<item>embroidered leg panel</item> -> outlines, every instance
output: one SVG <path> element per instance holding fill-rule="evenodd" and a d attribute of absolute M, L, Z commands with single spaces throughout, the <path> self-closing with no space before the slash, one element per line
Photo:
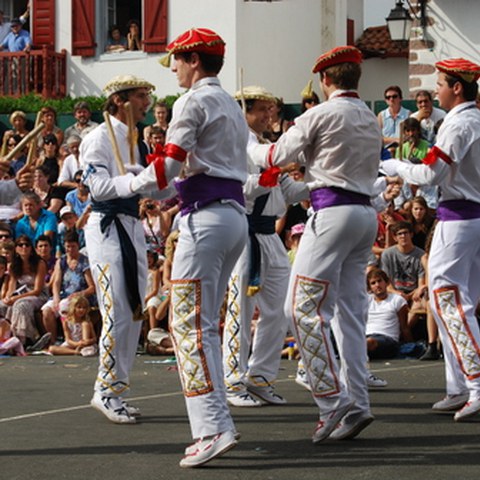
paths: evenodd
<path fill-rule="evenodd" d="M 171 292 L 172 296 L 171 304 L 173 309 L 172 320 L 172 334 L 175 344 L 181 379 L 185 396 L 191 397 L 205 394 L 214 391 L 202 343 L 201 314 L 201 285 L 200 280 L 174 280 L 172 284 Z"/>
<path fill-rule="evenodd" d="M 225 317 L 223 354 L 224 358 L 225 382 L 227 389 L 234 391 L 239 389 L 241 378 L 239 367 L 241 332 L 240 317 L 239 294 L 240 294 L 238 282 L 239 277 L 236 274 L 229 283 L 227 309 Z"/>
<path fill-rule="evenodd" d="M 302 358 L 312 389 L 313 394 L 321 397 L 339 393 L 340 389 L 338 378 L 335 371 L 335 360 L 329 338 L 330 330 L 325 324 L 320 313 L 321 306 L 327 294 L 329 283 L 325 281 L 320 281 L 297 275 L 294 291 L 293 317 Z"/>
<path fill-rule="evenodd" d="M 99 305 L 102 315 L 102 333 L 100 341 L 100 363 L 99 374 L 97 378 L 97 384 L 100 385 L 100 393 L 105 396 L 118 396 L 129 389 L 129 385 L 123 381 L 117 379 L 115 372 L 116 362 L 114 351 L 115 347 L 115 340 L 113 335 L 114 321 L 113 302 L 111 285 L 110 264 L 101 265 L 97 264 L 95 265 L 100 291 Z"/>
<path fill-rule="evenodd" d="M 458 289 L 456 286 L 442 287 L 434 291 L 435 302 L 437 313 L 446 329 L 456 357 L 461 369 L 469 379 L 480 378 L 480 348 L 473 335 L 469 326 L 463 310 Z"/>

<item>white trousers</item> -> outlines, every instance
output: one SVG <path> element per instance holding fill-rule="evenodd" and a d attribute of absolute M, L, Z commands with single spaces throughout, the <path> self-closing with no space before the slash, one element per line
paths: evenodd
<path fill-rule="evenodd" d="M 194 439 L 234 430 L 234 425 L 227 404 L 223 376 L 220 330 L 220 310 L 225 297 L 228 280 L 235 264 L 247 241 L 247 222 L 245 214 L 229 203 L 216 202 L 201 210 L 184 216 L 180 221 L 180 233 L 173 264 L 171 296 L 171 327 L 192 435 Z"/>
<path fill-rule="evenodd" d="M 290 271 L 290 266 L 285 248 L 277 234 L 257 234 L 261 252 L 260 291 L 253 296 L 246 296 L 250 269 L 250 243 L 246 246 L 233 271 L 229 283 L 228 298 L 223 341 L 223 359 L 227 391 L 236 392 L 244 390 L 247 383 L 262 386 L 274 383 L 278 373 L 283 345 L 288 325 L 282 300 L 286 296 Z M 252 344 L 251 324 L 255 306 L 259 306 L 260 316 L 257 322 Z"/>
<path fill-rule="evenodd" d="M 447 394 L 470 393 L 470 399 L 480 399 L 480 334 L 478 322 L 475 316 L 475 310 L 480 297 L 480 219 L 438 222 L 435 230 L 429 257 L 429 288 L 431 308 L 438 326 L 443 348 L 445 361 Z"/>
<path fill-rule="evenodd" d="M 129 376 L 135 357 L 142 325 L 142 321 L 133 321 L 132 316 L 132 311 L 128 302 L 118 234 L 113 222 L 103 235 L 100 230 L 100 220 L 103 215 L 93 211 L 85 228 L 85 236 L 90 266 L 95 284 L 99 307 L 102 317 L 102 330 L 99 345 L 99 367 L 98 374 L 94 389 L 103 396 L 117 397 L 125 394 L 130 389 Z M 134 244 L 137 253 L 139 293 L 142 300 L 145 298 L 147 270 L 146 246 L 142 224 L 138 220 L 130 216 L 119 215 L 123 225 Z"/>
<path fill-rule="evenodd" d="M 309 220 L 299 246 L 293 267 L 285 306 L 287 314 L 293 316 L 297 341 L 314 399 L 322 414 L 333 410 L 349 397 L 355 400 L 356 404 L 351 411 L 369 413 L 370 409 L 367 385 L 367 356 L 365 330 L 368 308 L 365 277 L 367 262 L 376 234 L 377 227 L 375 211 L 370 207 L 357 205 L 328 207 L 315 213 Z M 341 372 L 338 366 L 331 340 L 331 325 L 333 329 L 341 361 Z"/>

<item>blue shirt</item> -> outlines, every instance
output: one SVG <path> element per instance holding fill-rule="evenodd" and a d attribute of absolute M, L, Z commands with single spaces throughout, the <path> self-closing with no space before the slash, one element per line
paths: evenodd
<path fill-rule="evenodd" d="M 91 202 L 90 195 L 84 203 L 78 198 L 77 193 L 77 188 L 68 192 L 65 198 L 66 202 L 68 202 L 72 207 L 77 216 L 80 217 L 83 213 L 85 209 Z"/>
<path fill-rule="evenodd" d="M 400 135 L 400 126 L 401 122 L 405 120 L 409 117 L 411 113 L 407 108 L 401 107 L 399 112 L 396 118 L 393 118 L 388 108 L 382 111 L 381 113 L 383 121 L 383 126 L 382 133 L 383 137 L 389 137 L 398 138 Z"/>
<path fill-rule="evenodd" d="M 57 233 L 57 218 L 55 214 L 45 209 L 42 209 L 35 229 L 32 228 L 30 222 L 30 218 L 26 215 L 17 222 L 15 230 L 15 237 L 17 238 L 21 235 L 27 235 L 31 239 L 34 244 L 39 236 L 45 234 L 45 232 L 50 231 L 54 232 L 54 238 L 51 240 L 54 246 L 56 241 L 55 237 Z"/>
<path fill-rule="evenodd" d="M 30 35 L 28 31 L 22 29 L 16 35 L 14 32 L 10 32 L 5 38 L 2 44 L 3 48 L 10 52 L 20 52 L 24 50 L 27 45 L 31 45 L 32 41 Z"/>

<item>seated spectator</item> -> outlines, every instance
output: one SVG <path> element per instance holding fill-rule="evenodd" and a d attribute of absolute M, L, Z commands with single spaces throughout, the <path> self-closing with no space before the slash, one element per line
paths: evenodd
<path fill-rule="evenodd" d="M 10 165 L 15 175 L 25 164 L 27 159 L 27 147 L 21 150 L 16 153 L 11 161 Z M 19 134 L 15 134 L 10 136 L 7 140 L 7 145 L 6 143 L 7 150 L 6 152 L 7 154 L 17 146 L 21 142 L 22 138 Z"/>
<path fill-rule="evenodd" d="M 424 250 L 425 248 L 426 242 L 433 225 L 435 219 L 430 210 L 425 199 L 421 196 L 415 196 L 411 202 L 410 216 L 407 220 L 412 223 L 414 234 L 412 240 L 414 245 Z"/>
<path fill-rule="evenodd" d="M 293 226 L 292 227 L 290 232 L 291 234 L 290 248 L 287 255 L 289 259 L 290 264 L 293 264 L 300 240 L 304 232 L 305 227 L 305 223 L 300 223 Z"/>
<path fill-rule="evenodd" d="M 169 299 L 163 292 L 161 282 L 161 271 L 159 268 L 158 261 L 159 257 L 156 251 L 149 249 L 147 252 L 148 270 L 147 281 L 147 294 L 145 298 L 145 312 L 148 316 L 148 331 L 157 327 L 157 312 L 159 308 L 163 308 L 163 314 L 162 318 L 164 317 L 168 308 Z"/>
<path fill-rule="evenodd" d="M 16 224 L 15 233 L 16 238 L 25 235 L 29 237 L 32 243 L 35 242 L 40 235 L 48 235 L 52 240 L 55 245 L 57 229 L 57 222 L 56 215 L 42 207 L 42 201 L 36 193 L 32 192 L 27 192 L 22 195 L 21 204 L 24 215 Z"/>
<path fill-rule="evenodd" d="M 411 113 L 408 109 L 401 106 L 402 98 L 402 89 L 398 86 L 394 85 L 386 88 L 384 93 L 384 97 L 387 104 L 387 108 L 379 112 L 377 117 L 379 125 L 382 131 L 384 146 L 394 142 L 398 143 L 400 135 L 400 124 L 409 117 Z"/>
<path fill-rule="evenodd" d="M 13 136 L 18 135 L 22 139 L 27 135 L 29 131 L 26 127 L 27 123 L 27 119 L 26 115 L 23 111 L 17 110 L 12 112 L 9 118 L 9 121 L 12 127 L 12 130 L 7 130 L 4 134 L 4 142 Z"/>
<path fill-rule="evenodd" d="M 414 163 L 420 163 L 427 154 L 430 147 L 429 143 L 421 137 L 421 132 L 420 123 L 417 119 L 410 117 L 403 121 L 404 142 L 402 148 L 402 153 L 397 147 L 395 154 L 396 158 L 406 159 Z"/>
<path fill-rule="evenodd" d="M 15 18 L 10 22 L 11 30 L 0 45 L 0 51 L 15 52 L 29 52 L 32 46 L 32 42 L 30 34 L 28 31 L 23 29 L 23 22 L 19 18 Z"/>
<path fill-rule="evenodd" d="M 165 246 L 165 242 L 170 230 L 171 220 L 167 213 L 161 211 L 161 207 L 158 201 L 149 198 L 140 199 L 140 217 L 144 230 L 146 241 L 149 247 L 158 253 L 163 255 Z"/>
<path fill-rule="evenodd" d="M 78 236 L 79 244 L 79 248 L 82 249 L 85 247 L 85 239 L 84 232 L 83 228 L 78 229 L 77 227 L 78 217 L 74 211 L 71 206 L 66 206 L 61 209 L 59 214 L 61 222 L 58 226 L 57 239 L 56 252 L 56 256 L 59 257 L 65 253 L 65 239 L 68 232 L 74 232 Z"/>
<path fill-rule="evenodd" d="M 66 253 L 58 259 L 55 266 L 52 284 L 52 297 L 42 306 L 42 322 L 45 330 L 51 334 L 51 340 L 53 344 L 57 337 L 57 319 L 68 310 L 69 305 L 73 299 L 79 296 L 86 297 L 89 301 L 91 306 L 96 305 L 95 290 L 93 279 L 87 257 L 80 253 L 80 248 L 78 236 L 75 232 L 70 231 L 65 234 L 65 243 L 64 245 Z"/>
<path fill-rule="evenodd" d="M 77 134 L 73 134 L 68 136 L 66 141 L 66 145 L 68 149 L 68 154 L 63 161 L 57 182 L 59 186 L 65 187 L 69 190 L 76 188 L 77 184 L 75 180 L 75 174 L 80 170 L 79 153 L 79 147 L 82 139 Z"/>
<path fill-rule="evenodd" d="M 127 48 L 131 51 L 135 51 L 142 50 L 142 43 L 140 31 L 140 26 L 138 21 L 133 19 L 128 22 L 127 27 L 128 32 L 127 35 Z"/>
<path fill-rule="evenodd" d="M 166 137 L 166 131 L 160 127 L 156 126 L 151 126 L 150 132 L 148 146 L 150 153 L 155 152 L 157 146 L 163 147 L 165 145 Z"/>
<path fill-rule="evenodd" d="M 400 340 L 410 341 L 411 337 L 407 322 L 408 308 L 406 300 L 401 296 L 393 293 L 389 293 L 387 289 L 389 283 L 389 279 L 386 273 L 382 270 L 376 268 L 369 271 L 367 275 L 367 289 L 369 293 L 369 301 L 368 316 L 366 328 L 367 348 L 369 358 L 392 358 L 396 356 L 399 350 Z"/>
<path fill-rule="evenodd" d="M 7 274 L 10 270 L 10 269 L 15 251 L 15 242 L 11 239 L 8 239 L 4 240 L 0 240 L 0 256 L 4 257 L 6 259 L 7 263 Z M 2 291 L 2 299 L 5 293 L 5 292 Z"/>
<path fill-rule="evenodd" d="M 55 256 L 51 238 L 45 235 L 40 235 L 37 239 L 35 243 L 35 250 L 37 254 L 45 263 L 47 267 L 47 271 L 45 279 L 45 284 L 49 292 L 53 278 L 53 273 L 56 261 Z"/>
<path fill-rule="evenodd" d="M 421 249 L 413 244 L 413 227 L 411 223 L 407 222 L 398 222 L 392 229 L 396 244 L 383 252 L 381 256 L 380 263 L 382 269 L 388 276 L 391 282 L 389 286 L 389 291 L 401 295 L 409 304 L 410 310 L 408 320 L 408 325 L 411 331 L 418 320 L 419 313 L 426 313 L 426 304 L 425 291 L 424 287 L 426 282 L 425 273 L 421 259 L 425 252 Z"/>
<path fill-rule="evenodd" d="M 168 107 L 166 103 L 162 101 L 157 101 L 153 108 L 153 113 L 155 120 L 153 124 L 146 127 L 143 132 L 144 136 L 144 140 L 148 143 L 151 141 L 150 136 L 152 127 L 158 127 L 166 132 L 168 128 L 168 121 L 169 111 Z"/>
<path fill-rule="evenodd" d="M 95 129 L 99 124 L 91 120 L 91 110 L 89 104 L 85 101 L 78 101 L 74 106 L 74 115 L 76 122 L 71 126 L 66 129 L 64 135 L 68 142 L 69 137 L 76 136 L 80 137 L 82 139 L 90 132 Z M 74 171 L 78 170 L 78 168 Z M 78 152 L 77 155 L 78 158 Z"/>
<path fill-rule="evenodd" d="M 11 326 L 7 320 L 0 318 L 0 355 L 8 355 L 25 356 L 27 355 L 20 339 L 12 334 Z"/>
<path fill-rule="evenodd" d="M 57 138 L 54 134 L 48 134 L 44 136 L 39 159 L 37 162 L 37 166 L 43 166 L 47 169 L 48 173 L 48 177 L 49 183 L 53 185 L 57 182 L 59 175 L 60 171 L 59 154 L 59 144 Z"/>
<path fill-rule="evenodd" d="M 109 53 L 119 53 L 124 51 L 128 48 L 127 44 L 127 40 L 121 33 L 120 28 L 116 25 L 112 25 L 109 30 L 108 35 L 107 42 L 105 50 Z"/>
<path fill-rule="evenodd" d="M 405 221 L 405 218 L 399 213 L 394 210 L 394 201 L 391 201 L 385 210 L 377 214 L 377 222 L 378 226 L 377 231 L 377 236 L 374 244 L 372 250 L 375 256 L 379 259 L 384 250 L 394 245 L 395 241 L 393 237 L 392 228 L 394 225 L 401 221 Z"/>
<path fill-rule="evenodd" d="M 433 107 L 433 99 L 431 93 L 426 90 L 421 90 L 416 93 L 415 98 L 416 104 L 418 111 L 412 114 L 411 117 L 416 119 L 420 122 L 422 138 L 426 140 L 432 146 L 435 142 L 436 136 L 435 125 L 446 116 L 446 112 L 439 108 Z"/>
<path fill-rule="evenodd" d="M 35 168 L 34 173 L 34 179 L 33 190 L 39 197 L 43 203 L 43 206 L 49 211 L 53 213 L 58 213 L 64 204 L 63 193 L 58 187 L 52 185 L 49 181 L 49 169 L 44 165 Z"/>
<path fill-rule="evenodd" d="M 81 218 L 85 214 L 86 210 L 91 204 L 91 200 L 88 188 L 85 185 L 82 181 L 82 171 L 75 172 L 74 181 L 76 185 L 75 189 L 68 192 L 65 198 L 67 206 L 70 206 L 78 217 Z M 82 226 L 77 228 L 83 228 L 83 224 Z"/>
<path fill-rule="evenodd" d="M 8 270 L 9 267 L 7 259 L 5 256 L 0 255 L 0 298 L 3 298 L 6 291 L 8 285 L 8 281 L 9 277 Z"/>
<path fill-rule="evenodd" d="M 40 337 L 35 320 L 35 311 L 43 305 L 48 297 L 45 286 L 46 266 L 44 261 L 40 259 L 33 248 L 33 243 L 27 235 L 20 235 L 15 242 L 15 252 L 11 267 L 7 291 L 0 304 L 0 316 L 7 318 L 11 324 L 13 334 L 18 337 L 24 346 L 28 343 L 32 344 Z"/>
<path fill-rule="evenodd" d="M 37 139 L 37 148 L 41 149 L 43 145 L 44 139 L 47 135 L 51 134 L 55 135 L 57 141 L 57 145 L 62 145 L 64 140 L 64 134 L 63 130 L 59 128 L 56 124 L 56 120 L 57 116 L 56 111 L 53 107 L 47 106 L 41 108 L 40 113 L 40 121 L 46 125 Z"/>
<path fill-rule="evenodd" d="M 94 327 L 89 315 L 91 307 L 87 299 L 83 296 L 79 295 L 72 299 L 69 305 L 68 310 L 62 320 L 62 325 L 64 336 L 64 341 L 60 346 L 52 345 L 49 347 L 48 352 L 54 355 L 73 355 L 92 356 L 98 354 L 97 338 L 95 332 Z"/>

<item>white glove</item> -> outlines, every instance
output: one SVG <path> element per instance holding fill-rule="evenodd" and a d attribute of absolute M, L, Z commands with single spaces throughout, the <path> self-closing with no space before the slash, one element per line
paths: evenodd
<path fill-rule="evenodd" d="M 124 175 L 113 177 L 112 181 L 118 197 L 123 198 L 130 198 L 136 194 L 131 190 L 131 183 L 135 176 L 134 174 L 130 172 Z"/>
<path fill-rule="evenodd" d="M 125 169 L 126 173 L 131 173 L 136 176 L 137 175 L 144 170 L 144 167 L 141 165 L 137 164 L 131 165 L 133 164 L 124 164 Z"/>
<path fill-rule="evenodd" d="M 400 164 L 401 166 L 401 162 L 398 160 L 391 159 L 393 160 L 385 160 L 380 163 L 380 172 L 384 173 L 388 176 L 394 176 L 398 175 L 398 169 Z"/>

